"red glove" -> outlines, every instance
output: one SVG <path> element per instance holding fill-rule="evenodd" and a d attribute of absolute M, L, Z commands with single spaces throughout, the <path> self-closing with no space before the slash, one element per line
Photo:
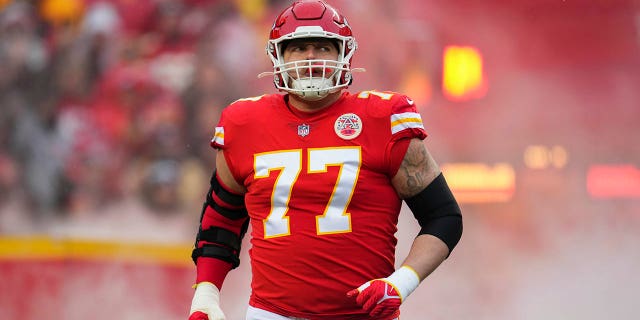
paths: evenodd
<path fill-rule="evenodd" d="M 389 283 L 382 279 L 376 279 L 366 283 L 362 286 L 349 292 L 347 295 L 350 297 L 356 296 L 356 303 L 360 306 L 372 317 L 376 319 L 394 319 L 398 317 L 400 312 L 399 308 L 402 302 L 402 300 L 397 290 Z"/>
<path fill-rule="evenodd" d="M 414 270 L 407 266 L 403 266 L 387 278 L 374 279 L 363 284 L 359 287 L 346 293 L 348 297 L 356 297 L 356 303 L 364 309 L 372 318 L 384 320 L 393 319 L 397 318 L 400 313 L 399 309 L 402 302 L 416 289 L 420 282 L 420 278 Z"/>

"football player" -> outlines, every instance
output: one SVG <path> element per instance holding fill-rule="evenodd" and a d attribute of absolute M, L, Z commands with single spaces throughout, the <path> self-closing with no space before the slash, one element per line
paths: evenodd
<path fill-rule="evenodd" d="M 189 319 L 226 319 L 220 305 L 220 290 L 228 272 L 239 265 L 240 243 L 250 223 L 251 227 L 251 247 L 249 251 L 252 274 L 251 293 L 246 319 L 398 319 L 400 306 L 425 278 L 447 258 L 462 236 L 462 221 L 460 209 L 436 163 L 422 141 L 427 137 L 421 118 L 412 99 L 400 93 L 372 91 L 352 93 L 345 90 L 352 82 L 351 62 L 357 45 L 347 20 L 334 8 L 323 1 L 298 0 L 284 10 L 276 19 L 271 30 L 266 50 L 273 64 L 273 82 L 280 93 L 238 100 L 225 108 L 210 144 L 217 150 L 216 167 L 203 209 L 200 226 L 192 256 L 196 264 L 197 276 Z M 406 202 L 421 228 L 401 266 L 395 270 L 395 253 L 397 224 L 402 201 Z"/>

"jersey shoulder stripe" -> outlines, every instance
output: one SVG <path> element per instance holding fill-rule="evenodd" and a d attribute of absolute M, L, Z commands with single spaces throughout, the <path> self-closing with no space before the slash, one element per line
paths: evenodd
<path fill-rule="evenodd" d="M 391 126 L 391 133 L 395 134 L 406 129 L 419 129 L 424 130 L 423 122 L 419 113 L 415 112 L 405 112 L 399 113 L 391 114 L 390 118 Z"/>
<path fill-rule="evenodd" d="M 218 126 L 219 127 L 215 127 L 215 129 L 213 137 L 211 140 L 211 145 L 215 145 L 224 146 L 224 127 Z"/>

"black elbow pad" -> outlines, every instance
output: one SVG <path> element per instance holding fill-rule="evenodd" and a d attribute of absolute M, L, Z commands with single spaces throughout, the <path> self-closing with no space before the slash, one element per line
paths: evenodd
<path fill-rule="evenodd" d="M 244 196 L 232 193 L 224 188 L 218 180 L 216 173 L 214 171 L 211 181 L 211 186 L 207 194 L 206 201 L 204 202 L 200 219 L 200 224 L 191 257 L 196 264 L 198 257 L 209 257 L 218 259 L 232 263 L 232 268 L 236 268 L 240 262 L 239 257 L 242 240 L 248 228 L 249 222 L 247 210 L 244 204 Z M 240 232 L 237 233 L 221 227 L 212 226 L 207 229 L 202 229 L 202 224 L 208 208 L 213 211 L 214 216 L 218 215 L 227 218 L 231 220 L 240 227 Z"/>

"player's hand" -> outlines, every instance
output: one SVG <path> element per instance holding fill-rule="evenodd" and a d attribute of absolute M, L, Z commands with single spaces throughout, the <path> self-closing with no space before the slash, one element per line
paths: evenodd
<path fill-rule="evenodd" d="M 348 297 L 356 297 L 356 303 L 372 317 L 376 319 L 393 319 L 399 317 L 399 308 L 402 302 L 401 298 L 395 287 L 386 281 L 386 279 L 375 279 L 365 283 L 359 287 L 347 293 Z"/>
<path fill-rule="evenodd" d="M 356 303 L 364 309 L 372 318 L 379 319 L 394 319 L 398 317 L 400 313 L 399 309 L 402 302 L 404 302 L 408 295 L 416 289 L 420 282 L 420 278 L 414 270 L 407 266 L 403 266 L 387 278 L 383 278 L 371 280 L 352 290 L 347 293 L 347 297 L 356 297 Z"/>
<path fill-rule="evenodd" d="M 197 284 L 190 310 L 190 315 L 188 320 L 226 320 L 225 316 L 219 305 L 219 289 L 211 283 L 207 282 L 202 282 Z"/>

